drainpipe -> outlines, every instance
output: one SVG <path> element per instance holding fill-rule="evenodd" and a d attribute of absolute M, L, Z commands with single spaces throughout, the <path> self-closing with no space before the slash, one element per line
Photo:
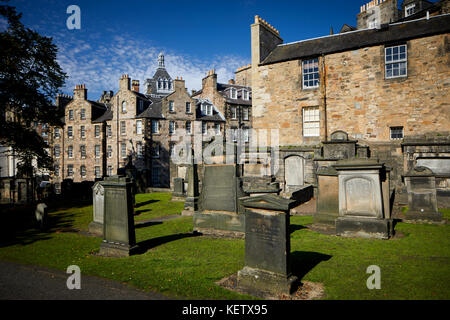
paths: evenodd
<path fill-rule="evenodd" d="M 323 98 L 324 122 L 324 128 L 325 132 L 324 137 L 324 141 L 327 141 L 328 137 L 327 118 L 327 83 L 326 85 L 327 79 L 327 69 L 325 63 L 325 56 L 326 55 L 322 54 L 322 73 L 323 77 L 322 94 Z"/>

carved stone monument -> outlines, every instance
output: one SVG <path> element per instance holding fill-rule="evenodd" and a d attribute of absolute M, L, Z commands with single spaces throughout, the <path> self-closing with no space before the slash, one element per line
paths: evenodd
<path fill-rule="evenodd" d="M 199 185 L 197 169 L 197 164 L 193 163 L 187 168 L 187 178 L 188 182 L 187 189 L 187 196 L 185 202 L 184 210 L 182 213 L 183 216 L 193 216 L 194 212 L 198 210 L 199 189 Z"/>
<path fill-rule="evenodd" d="M 89 232 L 98 236 L 103 236 L 104 212 L 104 189 L 100 182 L 96 182 L 92 188 L 93 192 L 93 221 L 89 225 Z"/>
<path fill-rule="evenodd" d="M 278 196 L 272 195 L 264 195 L 253 197 L 246 197 L 239 199 L 245 208 L 245 267 L 238 272 L 237 286 L 245 291 L 255 295 L 267 294 L 276 295 L 284 294 L 289 295 L 294 290 L 298 279 L 291 274 L 290 255 L 290 216 L 289 212 L 295 201 L 284 199 Z"/>
<path fill-rule="evenodd" d="M 408 210 L 405 214 L 407 220 L 433 222 L 442 222 L 442 213 L 439 212 L 437 206 L 437 197 L 435 175 L 432 170 L 426 167 L 416 167 L 412 169 L 404 176 L 408 194 Z"/>
<path fill-rule="evenodd" d="M 129 178 L 117 176 L 107 178 L 101 182 L 104 189 L 104 218 L 103 241 L 100 247 L 100 255 L 106 256 L 119 257 L 129 256 L 133 254 L 137 248 L 135 239 L 134 216 L 134 212 L 132 200 L 132 194 L 131 190 L 132 186 Z"/>
<path fill-rule="evenodd" d="M 242 189 L 242 182 L 239 173 L 239 165 L 205 165 L 202 189 L 199 200 L 199 211 L 194 213 L 194 230 L 201 233 L 219 236 L 243 237 L 245 230 L 245 222 L 243 208 L 239 203 L 238 198 L 248 195 Z"/>
<path fill-rule="evenodd" d="M 339 215 L 339 187 L 338 172 L 332 167 L 322 167 L 317 170 L 318 187 L 316 207 L 316 212 L 313 218 L 315 229 L 320 229 L 326 233 L 335 234 L 335 222 Z"/>
<path fill-rule="evenodd" d="M 185 183 L 183 178 L 175 178 L 174 181 L 174 190 L 172 194 L 172 200 L 175 201 L 184 201 L 186 197 L 185 190 Z"/>
<path fill-rule="evenodd" d="M 374 160 L 362 160 L 355 159 L 351 160 L 345 160 L 337 162 L 334 166 L 338 172 L 339 186 L 339 216 L 336 220 L 336 234 L 340 236 L 388 239 L 392 234 L 392 228 L 393 222 L 390 218 L 387 209 L 386 199 L 383 195 L 382 180 L 383 173 L 385 169 L 384 164 Z"/>

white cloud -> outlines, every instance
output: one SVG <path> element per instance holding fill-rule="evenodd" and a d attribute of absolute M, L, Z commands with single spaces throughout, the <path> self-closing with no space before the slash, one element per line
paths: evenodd
<path fill-rule="evenodd" d="M 230 55 L 212 57 L 206 61 L 168 49 L 150 46 L 145 42 L 138 41 L 121 36 L 113 36 L 110 41 L 103 41 L 101 45 L 97 46 L 84 40 L 70 39 L 65 35 L 64 39 L 57 37 L 56 42 L 60 49 L 58 60 L 62 68 L 69 76 L 66 82 L 65 92 L 70 94 L 76 84 L 85 84 L 89 91 L 89 99 L 96 100 L 103 90 L 110 90 L 117 91 L 119 78 L 123 74 L 128 74 L 133 79 L 140 80 L 143 92 L 145 80 L 152 77 L 157 68 L 157 58 L 160 51 L 164 51 L 166 68 L 173 79 L 179 76 L 185 79 L 188 90 L 201 88 L 201 81 L 209 70 L 215 68 L 219 82 L 226 82 L 234 77 L 234 72 L 238 67 L 248 64 L 248 60 L 242 57 Z"/>

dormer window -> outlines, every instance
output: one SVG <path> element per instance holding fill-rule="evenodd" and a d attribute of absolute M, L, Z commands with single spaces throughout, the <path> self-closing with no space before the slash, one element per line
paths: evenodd
<path fill-rule="evenodd" d="M 158 79 L 158 88 L 159 90 L 163 89 L 163 83 L 162 79 Z"/>
<path fill-rule="evenodd" d="M 416 13 L 416 6 L 415 4 L 411 4 L 405 7 L 405 17 L 411 16 L 412 15 Z"/>
<path fill-rule="evenodd" d="M 201 106 L 201 110 L 203 115 L 211 115 L 213 114 L 212 109 L 212 105 L 206 104 L 202 104 Z"/>
<path fill-rule="evenodd" d="M 233 99 L 237 99 L 237 90 L 235 88 L 231 88 L 230 91 L 230 98 Z"/>
<path fill-rule="evenodd" d="M 246 90 L 242 90 L 242 99 L 248 101 L 249 99 L 249 92 Z"/>

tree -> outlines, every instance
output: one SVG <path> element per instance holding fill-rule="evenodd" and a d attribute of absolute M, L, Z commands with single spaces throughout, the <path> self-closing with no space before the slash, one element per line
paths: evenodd
<path fill-rule="evenodd" d="M 43 36 L 23 25 L 20 20 L 22 15 L 16 12 L 15 8 L 5 5 L 0 5 L 0 15 L 8 20 L 8 28 L 0 33 L 0 84 L 0 143 L 5 146 L 10 146 L 18 160 L 20 167 L 24 173 L 30 176 L 32 168 L 31 162 L 34 158 L 38 168 L 52 169 L 53 163 L 50 155 L 46 152 L 47 144 L 32 126 L 35 122 L 52 125 L 60 125 L 61 112 L 52 102 L 59 90 L 64 85 L 66 76 L 56 60 L 58 49 L 52 42 L 52 38 Z"/>

